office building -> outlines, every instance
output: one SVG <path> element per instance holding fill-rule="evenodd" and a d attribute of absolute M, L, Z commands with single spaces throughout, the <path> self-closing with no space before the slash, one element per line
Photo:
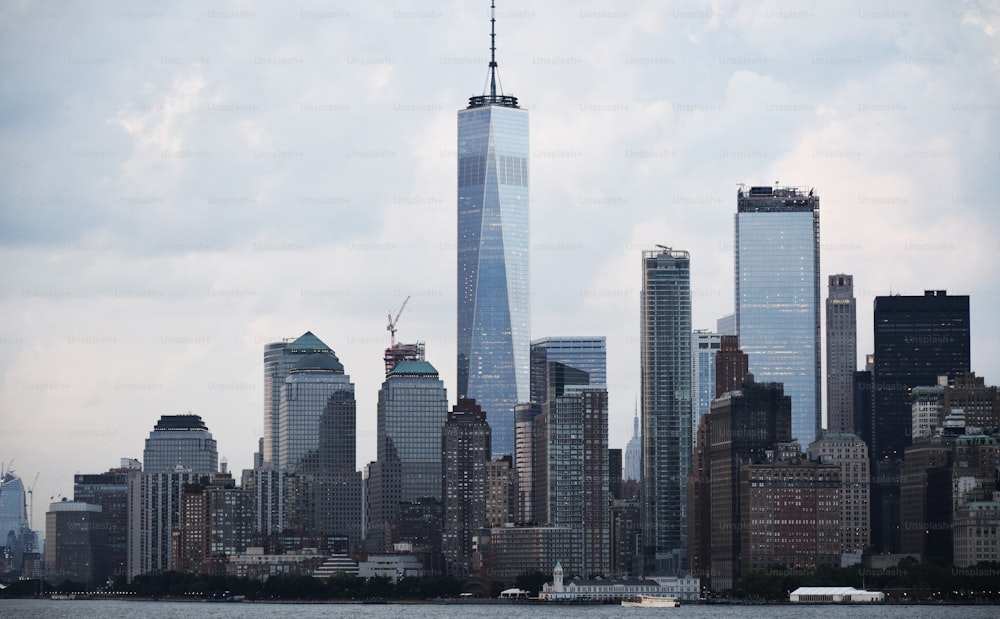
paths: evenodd
<path fill-rule="evenodd" d="M 633 434 L 626 446 L 624 457 L 624 480 L 641 481 L 642 467 L 642 443 L 640 431 L 640 422 L 637 409 L 636 409 L 633 421 Z"/>
<path fill-rule="evenodd" d="M 98 474 L 74 474 L 74 483 L 73 500 L 77 503 L 84 503 L 101 506 L 107 530 L 107 534 L 110 557 L 111 576 L 127 575 L 128 523 L 128 489 L 130 477 L 138 480 L 141 473 L 141 465 L 137 459 L 121 458 L 120 467 Z"/>
<path fill-rule="evenodd" d="M 816 439 L 821 426 L 820 236 L 819 215 L 819 198 L 813 190 L 794 187 L 751 187 L 738 190 L 738 210 L 735 216 L 735 293 L 737 332 L 741 348 L 748 354 L 750 370 L 759 382 L 781 382 L 792 403 L 792 437 L 803 445 Z"/>
<path fill-rule="evenodd" d="M 873 406 L 871 440 L 869 447 L 874 481 L 872 492 L 872 545 L 875 552 L 898 552 L 900 547 L 899 528 L 900 516 L 898 479 L 904 450 L 911 444 L 912 414 L 910 391 L 913 387 L 936 385 L 938 376 L 970 371 L 969 296 L 948 296 L 946 291 L 925 291 L 924 296 L 878 296 L 874 302 L 874 358 L 872 378 L 872 398 Z"/>
<path fill-rule="evenodd" d="M 199 471 L 215 471 L 218 467 L 217 444 L 199 415 L 184 414 L 186 415 L 163 415 L 146 440 L 143 463 L 143 472 L 148 473 L 170 471 L 178 467 Z"/>
<path fill-rule="evenodd" d="M 459 577 L 468 577 L 472 569 L 473 538 L 486 522 L 487 465 L 491 460 L 491 428 L 487 421 L 485 413 L 473 399 L 459 398 L 458 402 L 448 414 L 448 418 L 442 429 L 441 445 L 442 461 L 442 508 L 443 512 L 442 547 L 446 574 Z"/>
<path fill-rule="evenodd" d="M 693 419 L 698 420 L 702 414 L 709 414 L 711 402 L 716 396 L 716 356 L 721 346 L 721 335 L 704 330 L 695 330 L 692 334 L 692 361 Z"/>
<path fill-rule="evenodd" d="M 647 574 L 680 575 L 685 561 L 686 529 L 686 481 L 690 465 L 692 445 L 692 384 L 690 255 L 685 251 L 663 248 L 642 252 L 642 287 L 640 297 L 640 356 L 643 463 L 641 500 L 643 547 Z"/>
<path fill-rule="evenodd" d="M 740 465 L 746 461 L 764 461 L 773 444 L 790 442 L 791 428 L 791 398 L 784 394 L 781 383 L 755 383 L 752 373 L 745 380 L 740 390 L 725 393 L 713 401 L 707 427 L 708 432 L 707 441 L 710 495 L 707 513 L 701 508 L 698 526 L 702 530 L 707 526 L 711 529 L 710 576 L 713 589 L 729 590 L 742 573 L 740 523 L 741 504 Z"/>
<path fill-rule="evenodd" d="M 591 385 L 607 385 L 607 354 L 605 337 L 572 336 L 570 337 L 549 337 L 537 339 L 531 342 L 530 357 L 531 366 L 530 377 L 530 401 L 541 405 L 546 401 L 549 382 L 548 372 L 550 362 L 556 362 L 586 372 Z"/>
<path fill-rule="evenodd" d="M 377 416 L 377 450 L 378 460 L 369 466 L 367 535 L 372 552 L 386 552 L 391 550 L 394 541 L 389 534 L 389 524 L 398 516 L 400 504 L 423 498 L 441 499 L 441 432 L 448 415 L 447 393 L 436 369 L 428 361 L 404 360 L 397 361 L 387 376 L 379 393 Z"/>
<path fill-rule="evenodd" d="M 459 397 L 474 399 L 487 414 L 492 431 L 492 453 L 496 456 L 514 453 L 514 407 L 529 400 L 529 329 L 530 325 L 529 270 L 529 148 L 528 111 L 519 107 L 517 97 L 497 93 L 497 64 L 493 53 L 489 67 L 489 93 L 469 98 L 469 107 L 458 112 L 457 265 L 457 381 Z"/>
<path fill-rule="evenodd" d="M 55 583 L 67 580 L 91 586 L 104 586 L 111 573 L 110 553 L 107 526 L 101 506 L 65 500 L 51 504 L 46 515 L 46 577 Z"/>
<path fill-rule="evenodd" d="M 842 558 L 842 564 L 848 565 L 861 561 L 861 554 L 870 546 L 870 482 L 868 447 L 860 438 L 853 434 L 827 431 L 822 438 L 809 445 L 809 457 L 813 460 L 826 459 L 840 468 L 840 485 L 837 503 L 840 507 L 841 539 L 840 553 Z"/>
<path fill-rule="evenodd" d="M 853 395 L 853 374 L 856 370 L 857 358 L 857 334 L 856 301 L 853 290 L 853 275 L 837 274 L 828 277 L 828 296 L 826 302 L 826 367 L 827 389 L 827 419 L 826 428 L 832 433 L 854 433 Z"/>

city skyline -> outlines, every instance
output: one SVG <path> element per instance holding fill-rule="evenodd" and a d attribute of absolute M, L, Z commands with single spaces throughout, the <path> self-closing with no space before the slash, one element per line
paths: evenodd
<path fill-rule="evenodd" d="M 72 493 L 73 474 L 105 472 L 124 457 L 138 458 L 149 429 L 163 414 L 201 415 L 234 473 L 250 466 L 263 430 L 261 352 L 266 344 L 314 331 L 335 350 L 357 386 L 357 469 L 375 457 L 376 400 L 384 377 L 385 315 L 411 296 L 398 328 L 400 341 L 423 341 L 455 404 L 455 113 L 481 82 L 488 66 L 488 4 L 476 5 L 399 4 L 343 9 L 252 6 L 214 12 L 195 5 L 13 9 L 0 26 L 0 59 L 11 85 L 0 98 L 13 115 L 0 131 L 0 243 L 7 267 L 0 282 L 3 454 L 25 481 L 39 473 L 33 529 L 41 531 L 44 498 Z M 999 133 L 996 12 L 912 2 L 901 9 L 874 10 L 864 3 L 799 10 L 767 2 L 680 6 L 502 2 L 496 13 L 504 86 L 531 106 L 531 339 L 589 334 L 607 337 L 610 447 L 625 447 L 639 381 L 638 256 L 666 239 L 692 253 L 692 328 L 708 329 L 733 309 L 732 230 L 736 184 L 805 183 L 823 196 L 822 279 L 833 273 L 853 273 L 858 311 L 858 368 L 873 349 L 873 297 L 942 289 L 971 296 L 971 369 L 992 385 L 1000 381 L 1000 333 L 990 317 L 1000 301 L 1000 282 L 984 278 L 997 254 L 996 192 L 991 182 L 1000 151 L 991 137 Z M 183 43 L 170 36 L 179 18 L 191 27 Z"/>

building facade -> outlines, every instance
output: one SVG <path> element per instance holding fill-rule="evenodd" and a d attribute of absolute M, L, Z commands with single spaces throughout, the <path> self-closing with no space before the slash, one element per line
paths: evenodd
<path fill-rule="evenodd" d="M 67 579 L 74 582 L 102 586 L 111 574 L 111 561 L 107 526 L 101 506 L 65 500 L 51 504 L 46 516 L 46 577 L 55 582 L 60 582 Z"/>
<path fill-rule="evenodd" d="M 938 376 L 970 371 L 969 296 L 948 296 L 946 291 L 925 291 L 924 296 L 879 296 L 874 300 L 874 356 L 872 378 L 872 398 L 871 439 L 869 446 L 874 483 L 872 490 L 872 550 L 879 552 L 898 552 L 900 548 L 900 499 L 898 482 L 904 450 L 911 444 L 912 410 L 910 391 L 913 387 L 935 385 Z"/>
<path fill-rule="evenodd" d="M 842 563 L 851 564 L 861 560 L 861 554 L 870 547 L 870 481 L 868 449 L 866 444 L 856 435 L 848 433 L 835 433 L 831 431 L 824 433 L 823 437 L 808 446 L 810 459 L 818 459 L 827 458 L 833 464 L 840 468 L 840 485 L 838 501 L 841 508 L 841 549 Z"/>
<path fill-rule="evenodd" d="M 530 357 L 531 368 L 530 375 L 530 401 L 541 405 L 548 399 L 548 371 L 550 362 L 555 362 L 587 372 L 591 385 L 605 385 L 607 381 L 607 361 L 606 338 L 602 336 L 571 336 L 567 337 L 549 337 L 537 339 L 531 342 Z"/>
<path fill-rule="evenodd" d="M 828 277 L 828 296 L 826 302 L 826 367 L 827 389 L 827 420 L 826 427 L 831 433 L 854 433 L 853 394 L 853 374 L 857 367 L 857 334 L 856 301 L 853 290 L 853 275 L 837 274 Z"/>
<path fill-rule="evenodd" d="M 493 433 L 492 453 L 497 456 L 514 453 L 514 406 L 529 399 L 529 337 L 530 319 L 529 277 L 529 146 L 528 111 L 519 107 L 516 97 L 496 94 L 494 81 L 489 95 L 470 97 L 469 106 L 458 112 L 457 263 L 457 367 L 458 395 L 476 400 L 486 413 Z M 490 64 L 490 76 L 495 79 L 496 62 Z"/>
<path fill-rule="evenodd" d="M 107 528 L 111 575 L 118 576 L 127 575 L 128 525 L 128 495 L 129 477 L 141 477 L 141 464 L 135 459 L 122 458 L 120 467 L 101 474 L 74 474 L 74 502 L 85 503 L 101 506 Z"/>
<path fill-rule="evenodd" d="M 792 401 L 792 436 L 805 445 L 816 439 L 821 426 L 820 238 L 819 199 L 813 190 L 793 187 L 752 187 L 738 190 L 738 208 L 735 218 L 735 292 L 737 331 L 741 348 L 748 354 L 750 370 L 758 381 L 781 382 Z"/>
<path fill-rule="evenodd" d="M 664 248 L 643 252 L 640 316 L 642 443 L 642 529 L 646 574 L 679 575 L 683 570 L 686 542 L 686 480 L 690 466 L 692 445 L 692 386 L 690 257 L 686 251 Z"/>
<path fill-rule="evenodd" d="M 459 398 L 442 429 L 441 443 L 442 463 L 442 507 L 443 511 L 442 548 L 446 574 L 461 577 L 469 576 L 472 568 L 473 538 L 486 522 L 487 465 L 491 459 L 491 428 L 487 421 L 486 414 L 473 399 Z"/>
<path fill-rule="evenodd" d="M 441 499 L 441 432 L 448 415 L 447 393 L 436 369 L 426 361 L 398 360 L 388 374 L 379 393 L 377 416 L 377 448 L 378 460 L 370 466 L 367 528 L 367 538 L 375 543 L 371 548 L 376 552 L 386 552 L 392 548 L 393 541 L 389 535 L 389 524 L 398 516 L 400 504 L 422 498 Z"/>

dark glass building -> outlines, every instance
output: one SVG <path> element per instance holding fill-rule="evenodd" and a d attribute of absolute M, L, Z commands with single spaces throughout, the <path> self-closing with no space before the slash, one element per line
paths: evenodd
<path fill-rule="evenodd" d="M 491 459 L 491 429 L 485 414 L 475 401 L 467 398 L 459 398 L 458 402 L 449 413 L 441 433 L 443 518 L 442 537 L 442 550 L 445 574 L 464 578 L 470 574 L 472 566 L 473 538 L 486 523 L 487 464 Z"/>
<path fill-rule="evenodd" d="M 909 392 L 913 387 L 937 384 L 938 376 L 970 371 L 969 296 L 948 296 L 946 291 L 925 291 L 924 296 L 879 296 L 874 301 L 874 360 L 872 378 L 872 394 L 873 408 L 870 451 L 873 477 L 872 502 L 872 549 L 878 552 L 896 552 L 900 549 L 899 478 L 904 451 L 912 442 L 912 409 Z"/>

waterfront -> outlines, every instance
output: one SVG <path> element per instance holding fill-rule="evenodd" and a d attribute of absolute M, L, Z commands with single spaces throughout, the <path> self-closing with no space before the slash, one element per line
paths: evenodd
<path fill-rule="evenodd" d="M 210 619 L 236 617 L 257 618 L 272 617 L 276 614 L 304 619 L 342 617 L 369 619 L 397 619 L 401 616 L 420 619 L 456 618 L 469 619 L 567 618 L 601 619 L 648 616 L 652 611 L 611 605 L 482 604 L 291 604 L 132 601 L 0 599 L 0 618 L 35 619 L 74 619 L 85 616 L 115 619 L 138 617 L 149 619 Z M 816 615 L 831 619 L 938 619 L 942 618 L 995 619 L 1000 616 L 1000 606 L 912 605 L 837 606 L 833 605 L 697 605 L 693 604 L 674 609 L 657 610 L 655 614 L 698 619 L 747 619 L 761 617 L 776 619 L 800 619 L 805 615 Z"/>

